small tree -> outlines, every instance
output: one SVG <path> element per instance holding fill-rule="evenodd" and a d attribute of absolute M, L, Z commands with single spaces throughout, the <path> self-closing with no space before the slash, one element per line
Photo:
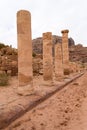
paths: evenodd
<path fill-rule="evenodd" d="M 4 73 L 1 73 L 0 76 L 0 86 L 4 86 L 8 85 L 9 81 L 8 75 Z"/>

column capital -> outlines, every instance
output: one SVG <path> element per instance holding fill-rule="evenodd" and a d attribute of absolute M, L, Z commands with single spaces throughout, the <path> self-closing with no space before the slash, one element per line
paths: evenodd
<path fill-rule="evenodd" d="M 64 33 L 69 33 L 69 30 L 67 29 L 61 31 L 62 35 Z"/>
<path fill-rule="evenodd" d="M 44 33 L 43 34 L 43 39 L 50 40 L 48 39 L 52 39 L 52 32 L 46 32 Z"/>

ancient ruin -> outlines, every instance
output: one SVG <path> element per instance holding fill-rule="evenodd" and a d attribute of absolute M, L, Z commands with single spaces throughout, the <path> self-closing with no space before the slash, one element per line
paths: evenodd
<path fill-rule="evenodd" d="M 87 48 L 81 46 L 80 44 L 76 46 L 73 42 L 67 43 L 71 41 L 68 37 L 68 30 L 62 30 L 62 39 L 58 36 L 52 36 L 52 33 L 50 32 L 43 33 L 43 39 L 38 37 L 33 46 L 31 35 L 31 13 L 25 10 L 20 10 L 17 14 L 17 30 L 18 46 L 18 50 L 3 44 L 0 44 L 0 130 L 29 130 L 27 129 L 36 130 L 70 130 L 83 130 L 79 128 L 87 129 L 87 121 L 86 117 L 87 113 L 87 71 Z"/>
<path fill-rule="evenodd" d="M 50 32 L 46 32 L 48 33 L 43 33 L 43 76 L 44 80 L 52 80 L 53 78 L 53 64 L 52 51 L 52 33 Z"/>
<path fill-rule="evenodd" d="M 69 30 L 63 30 L 61 31 L 62 35 L 62 46 L 63 60 L 63 65 L 64 69 L 68 69 L 69 67 L 69 53 L 68 40 L 68 34 Z"/>
<path fill-rule="evenodd" d="M 62 48 L 60 43 L 57 43 L 55 46 L 55 80 L 59 80 L 63 78 L 63 60 L 62 57 L 63 59 L 62 54 Z"/>
<path fill-rule="evenodd" d="M 28 87 L 30 85 L 32 86 L 33 79 L 32 66 L 32 46 L 31 31 L 31 16 L 30 12 L 24 10 L 20 10 L 19 12 L 18 10 L 17 17 L 17 28 L 18 44 L 18 74 L 19 86 L 24 86 Z"/>

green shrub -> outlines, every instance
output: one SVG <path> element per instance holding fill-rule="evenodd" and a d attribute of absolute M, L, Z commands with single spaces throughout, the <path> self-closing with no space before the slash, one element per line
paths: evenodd
<path fill-rule="evenodd" d="M 2 43 L 0 43 L 0 49 L 5 47 L 6 46 Z"/>
<path fill-rule="evenodd" d="M 8 85 L 9 81 L 8 75 L 4 73 L 1 73 L 0 76 L 0 86 L 4 86 Z"/>

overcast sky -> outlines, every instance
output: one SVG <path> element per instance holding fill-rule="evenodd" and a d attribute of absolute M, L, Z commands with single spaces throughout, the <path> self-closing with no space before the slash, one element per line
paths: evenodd
<path fill-rule="evenodd" d="M 69 37 L 72 37 L 75 41 L 76 44 L 80 43 L 84 45 L 85 46 L 87 46 L 87 0 L 0 0 L 0 42 L 10 45 L 12 45 L 12 47 L 17 47 L 17 28 L 16 19 L 17 21 L 16 15 L 17 11 L 21 10 L 22 9 L 27 10 L 31 12 L 32 26 L 32 39 L 35 38 L 42 36 L 43 31 L 44 32 L 51 31 L 53 35 L 57 35 L 61 36 L 61 30 L 65 29 L 69 29 Z"/>

